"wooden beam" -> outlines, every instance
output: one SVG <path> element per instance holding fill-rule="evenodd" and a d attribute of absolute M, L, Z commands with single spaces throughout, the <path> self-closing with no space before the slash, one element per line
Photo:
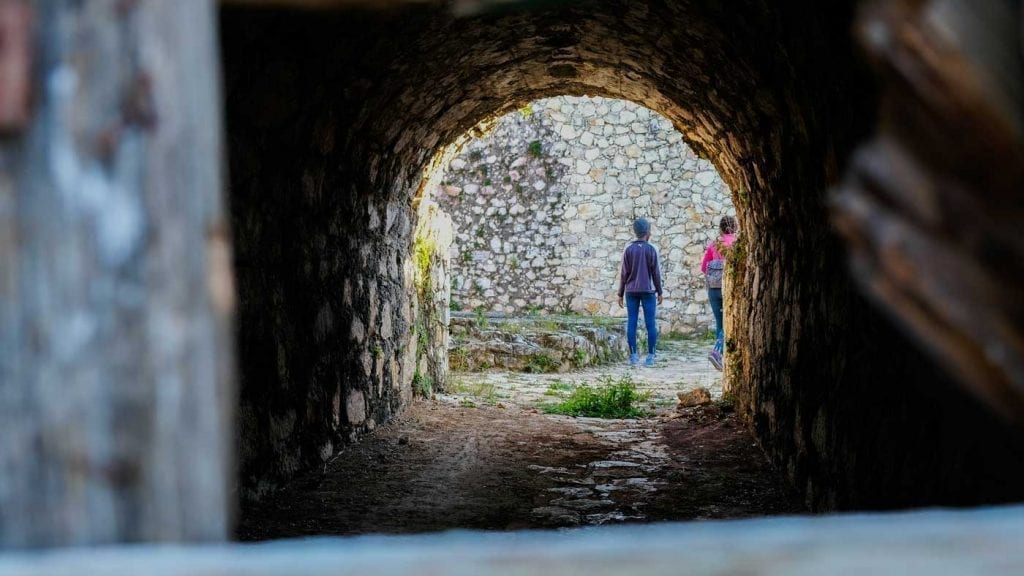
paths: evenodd
<path fill-rule="evenodd" d="M 974 393 L 1005 417 L 1024 426 L 1024 233 L 1024 202 L 1024 60 L 1021 55 L 1021 32 L 1014 2 L 999 0 L 971 3 L 936 0 L 898 0 L 873 3 L 861 16 L 860 35 L 881 76 L 883 101 L 879 134 L 859 150 L 833 200 L 835 223 L 848 242 L 858 281 L 923 342 L 926 347 Z"/>
<path fill-rule="evenodd" d="M 39 52 L 34 73 L 35 109 L 19 137 L 0 141 L 0 547 L 35 547 L 135 541 L 204 541 L 225 539 L 230 522 L 232 368 L 231 351 L 232 271 L 222 198 L 220 97 L 214 1 L 210 0 L 159 2 L 89 1 L 35 3 Z"/>

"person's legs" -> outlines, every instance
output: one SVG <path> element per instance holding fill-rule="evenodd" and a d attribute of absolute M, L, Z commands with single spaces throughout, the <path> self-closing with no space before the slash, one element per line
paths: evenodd
<path fill-rule="evenodd" d="M 637 330 L 640 302 L 640 295 L 632 293 L 625 293 L 625 301 L 627 313 L 627 341 L 630 352 L 630 359 L 631 363 L 636 363 L 638 359 L 637 356 Z"/>
<path fill-rule="evenodd" d="M 708 291 L 709 300 L 716 323 L 716 338 L 714 347 L 709 357 L 713 365 L 720 370 L 722 366 L 722 354 L 724 346 L 723 296 L 721 289 L 710 288 Z"/>
<path fill-rule="evenodd" d="M 644 313 L 645 328 L 647 332 L 647 344 L 649 361 L 653 361 L 653 357 L 655 353 L 658 335 L 656 316 L 657 298 L 655 293 L 644 294 L 641 301 Z"/>

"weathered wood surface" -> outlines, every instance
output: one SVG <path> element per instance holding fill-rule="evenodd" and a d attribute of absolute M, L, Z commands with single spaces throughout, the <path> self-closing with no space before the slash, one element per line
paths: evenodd
<path fill-rule="evenodd" d="M 141 546 L 10 554 L 0 557 L 0 576 L 112 576 L 116 575 L 181 576 L 200 574 L 263 576 L 319 575 L 388 576 L 427 574 L 439 576 L 573 576 L 750 575 L 823 576 L 831 574 L 856 575 L 1018 575 L 1024 572 L 1024 507 L 957 512 L 921 512 L 887 515 L 799 518 L 591 528 L 568 532 L 460 533 L 395 537 L 328 538 L 249 545 L 171 546 Z"/>
<path fill-rule="evenodd" d="M 28 0 L 0 0 L 0 134 L 17 132 L 23 128 L 28 121 L 30 93 L 29 89 L 31 58 L 30 34 L 32 13 Z"/>
<path fill-rule="evenodd" d="M 972 2 L 903 0 L 876 2 L 861 15 L 861 39 L 880 73 L 884 99 L 879 134 L 858 151 L 843 183 L 833 198 L 835 221 L 848 243 L 859 282 L 926 344 L 933 354 L 994 409 L 1019 424 L 1024 424 L 1024 62 L 1022 58 L 1020 2 L 1007 1 Z"/>
<path fill-rule="evenodd" d="M 52 546 L 147 540 L 220 540 L 229 528 L 231 361 L 229 321 L 233 295 L 229 251 L 221 197 L 221 122 L 213 0 L 159 2 L 89 1 L 35 1 L 33 110 L 29 124 L 18 135 L 0 140 L 0 547 Z"/>

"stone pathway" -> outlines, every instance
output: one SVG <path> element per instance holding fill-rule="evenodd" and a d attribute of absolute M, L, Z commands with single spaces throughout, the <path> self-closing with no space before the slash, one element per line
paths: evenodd
<path fill-rule="evenodd" d="M 324 534 L 403 533 L 465 528 L 480 529 L 565 528 L 616 523 L 759 516 L 800 512 L 802 508 L 728 407 L 722 404 L 675 410 L 675 393 L 706 385 L 716 400 L 721 396 L 720 377 L 705 358 L 708 345 L 702 342 L 670 342 L 653 368 L 618 365 L 566 374 L 473 373 L 455 375 L 451 392 L 431 400 L 417 399 L 402 416 L 344 450 L 321 471 L 306 473 L 269 499 L 243 507 L 237 537 L 248 540 Z M 626 377 L 651 394 L 646 406 L 654 415 L 637 419 L 576 418 L 544 413 L 540 406 L 568 394 L 568 386 Z"/>
<path fill-rule="evenodd" d="M 551 419 L 564 421 L 603 445 L 606 458 L 570 468 L 533 465 L 531 469 L 549 478 L 558 485 L 547 489 L 552 498 L 531 510 L 540 525 L 592 525 L 646 519 L 645 507 L 664 484 L 664 471 L 672 463 L 658 431 L 648 420 L 620 420 L 546 415 Z M 495 406 L 512 406 L 533 411 L 544 404 L 556 402 L 568 395 L 573 387 L 585 384 L 593 386 L 605 381 L 630 380 L 642 391 L 650 395 L 645 407 L 651 413 L 663 417 L 671 413 L 677 401 L 676 393 L 703 386 L 708 389 L 716 400 L 722 396 L 721 373 L 713 368 L 706 357 L 710 344 L 702 341 L 686 340 L 682 341 L 663 341 L 654 367 L 631 366 L 626 362 L 588 368 L 567 374 L 534 374 L 499 371 L 452 374 L 451 394 L 437 395 L 440 401 L 463 405 L 479 402 Z"/>

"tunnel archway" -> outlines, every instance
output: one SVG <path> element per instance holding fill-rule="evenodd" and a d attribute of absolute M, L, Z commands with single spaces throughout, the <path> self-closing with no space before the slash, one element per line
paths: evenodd
<path fill-rule="evenodd" d="M 532 101 L 525 107 L 497 119 L 484 137 L 472 139 L 444 169 L 439 185 L 429 190 L 430 200 L 452 219 L 453 243 L 449 251 L 453 311 L 478 310 L 516 315 L 561 314 L 623 318 L 625 312 L 615 304 L 621 250 L 632 240 L 631 221 L 642 216 L 652 220 L 665 282 L 666 304 L 658 309 L 662 332 L 701 337 L 715 328 L 699 266 L 704 249 L 716 236 L 718 218 L 735 214 L 730 192 L 708 161 L 698 158 L 667 119 L 650 110 L 627 101 L 598 98 L 555 97 Z"/>
<path fill-rule="evenodd" d="M 1019 497 L 1018 483 L 990 481 L 1024 470 L 1020 437 L 990 420 L 854 291 L 826 215 L 823 196 L 874 113 L 872 89 L 849 45 L 850 6 L 796 2 L 770 8 L 756 1 L 733 5 L 696 1 L 615 2 L 552 4 L 458 19 L 440 7 L 410 6 L 384 12 L 319 13 L 222 11 L 222 33 L 226 74 L 232 205 L 240 299 L 241 406 L 239 431 L 243 487 L 256 496 L 299 469 L 332 457 L 339 445 L 388 420 L 410 399 L 415 345 L 410 251 L 414 216 L 411 206 L 421 175 L 438 150 L 478 123 L 548 94 L 599 95 L 636 101 L 667 116 L 699 153 L 713 161 L 744 211 L 742 255 L 735 264 L 730 350 L 736 353 L 731 374 L 742 410 L 769 455 L 818 509 L 991 501 Z M 974 432 L 964 436 L 944 426 L 953 418 Z"/>

